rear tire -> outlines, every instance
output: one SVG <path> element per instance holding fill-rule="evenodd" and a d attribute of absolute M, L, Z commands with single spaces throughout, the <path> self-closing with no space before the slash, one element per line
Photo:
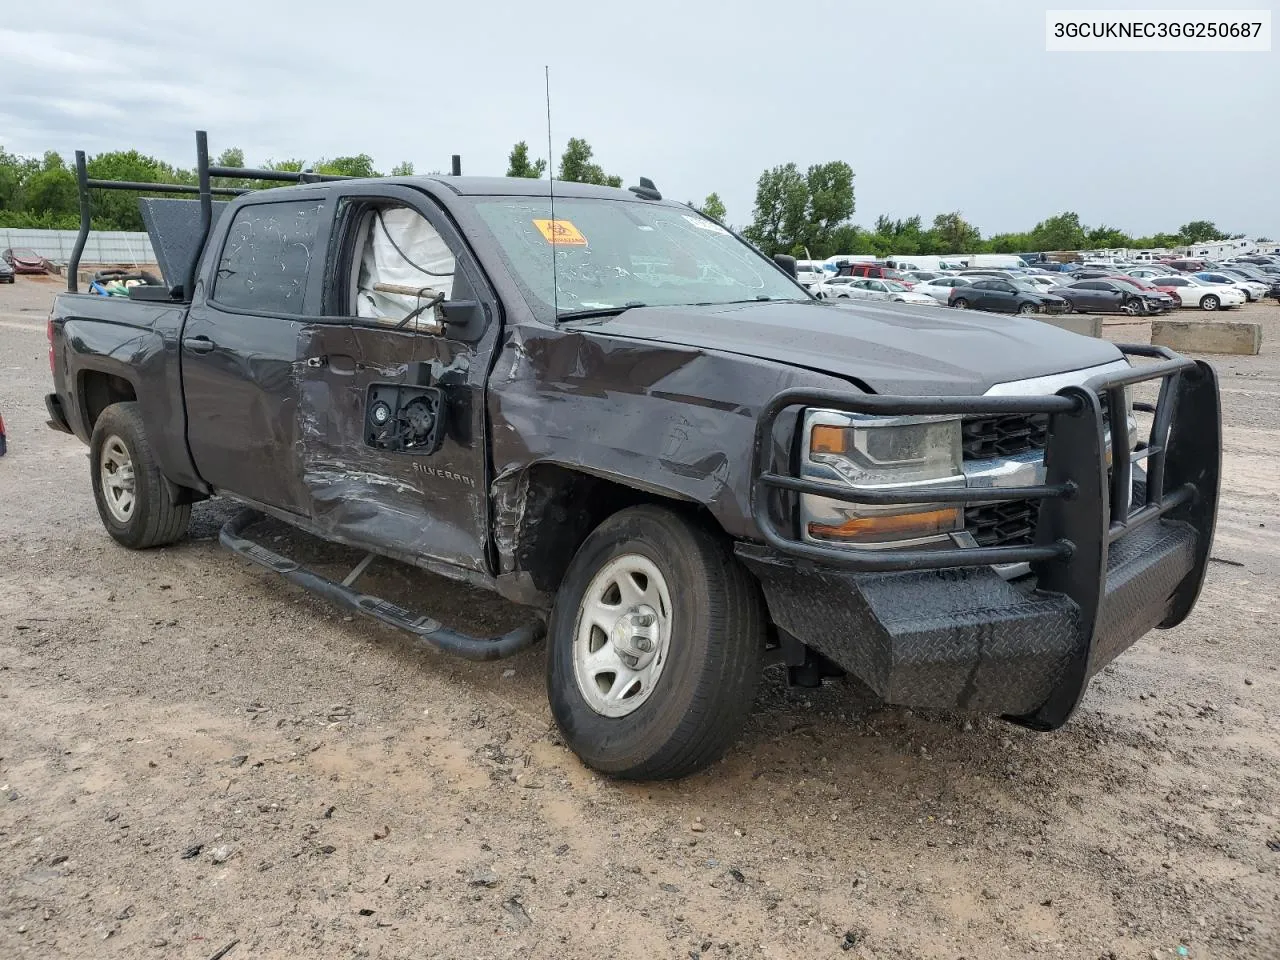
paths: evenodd
<path fill-rule="evenodd" d="M 1207 295 L 1201 299 L 1200 305 L 1203 310 L 1208 311 L 1216 311 L 1220 305 L 1220 301 L 1218 297 L 1214 295 Z"/>
<path fill-rule="evenodd" d="M 568 746 L 591 768 L 627 779 L 674 779 L 694 773 L 716 760 L 738 735 L 755 697 L 766 639 L 765 609 L 757 584 L 733 556 L 725 540 L 664 506 L 642 505 L 615 513 L 587 537 L 571 563 L 557 595 L 548 630 L 548 693 L 552 712 Z"/>
<path fill-rule="evenodd" d="M 960 297 L 954 300 L 951 305 L 955 308 L 963 310 L 968 309 L 969 305 L 967 299 Z"/>
<path fill-rule="evenodd" d="M 98 418 L 90 442 L 91 477 L 94 496 L 103 525 L 116 541 L 132 549 L 143 549 L 170 544 L 182 539 L 187 531 L 191 509 L 190 504 L 174 504 L 169 485 L 164 482 L 145 434 L 137 402 L 124 402 L 108 406 Z"/>

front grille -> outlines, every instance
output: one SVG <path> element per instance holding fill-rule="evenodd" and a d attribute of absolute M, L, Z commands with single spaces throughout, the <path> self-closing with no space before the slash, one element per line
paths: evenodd
<path fill-rule="evenodd" d="M 975 461 L 1014 456 L 1046 449 L 1049 418 L 1047 414 L 1011 414 L 994 416 L 965 418 L 962 422 L 962 449 L 964 461 Z M 1034 544 L 1038 509 L 1038 502 L 1018 500 L 995 503 L 974 504 L 965 508 L 965 530 L 973 536 L 979 546 L 1021 546 Z M 1104 423 L 1108 422 L 1107 398 L 1104 394 L 1100 399 Z"/>
<path fill-rule="evenodd" d="M 1010 414 L 984 417 L 967 417 L 962 422 L 962 451 L 964 460 L 984 460 L 1000 457 L 1014 456 L 1036 450 L 1044 451 L 1047 441 L 1049 416 L 1045 414 Z M 1099 400 L 1104 424 L 1109 422 L 1107 398 L 1104 394 Z"/>
<path fill-rule="evenodd" d="M 1034 542 L 1038 505 L 1031 501 L 1022 500 L 970 505 L 965 508 L 965 528 L 981 547 L 1030 545 Z"/>
<path fill-rule="evenodd" d="M 999 416 L 966 418 L 962 423 L 962 451 L 965 460 L 983 460 L 1021 454 L 1031 450 L 1043 450 L 1047 444 L 1048 414 L 1011 414 Z"/>

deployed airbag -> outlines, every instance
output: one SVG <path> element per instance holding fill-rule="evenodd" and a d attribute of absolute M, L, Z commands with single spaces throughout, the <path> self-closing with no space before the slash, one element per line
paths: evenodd
<path fill-rule="evenodd" d="M 361 262 L 357 287 L 357 316 L 397 322 L 423 302 L 417 297 L 383 292 L 373 289 L 378 283 L 429 289 L 451 297 L 455 261 L 445 241 L 423 216 L 408 208 L 393 208 L 373 212 Z M 435 295 L 427 292 L 425 299 Z"/>

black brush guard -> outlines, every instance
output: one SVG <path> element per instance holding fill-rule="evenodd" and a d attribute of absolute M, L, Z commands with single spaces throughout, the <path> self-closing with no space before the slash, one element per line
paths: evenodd
<path fill-rule="evenodd" d="M 1120 345 L 1126 357 L 1150 360 L 1044 396 L 900 397 L 794 389 L 777 394 L 761 413 L 755 438 L 752 513 L 766 546 L 740 544 L 737 551 L 759 577 L 778 627 L 856 674 L 890 703 L 993 711 L 1037 729 L 1056 729 L 1072 715 L 1093 675 L 1150 628 L 1178 625 L 1191 610 L 1201 589 L 1213 535 L 1220 473 L 1220 407 L 1213 368 L 1159 347 Z M 855 490 L 776 471 L 775 423 L 785 411 L 812 407 L 879 416 L 1048 414 L 1045 482 L 1034 486 L 910 491 Z M 1039 501 L 1036 537 L 1033 545 L 930 549 L 833 547 L 801 542 L 794 499 L 804 493 L 860 504 L 981 503 L 1014 500 Z M 1125 387 L 1158 380 L 1158 402 L 1134 406 L 1154 416 L 1147 440 L 1130 451 L 1127 417 L 1103 418 L 1099 397 L 1106 394 L 1110 410 L 1125 409 Z M 1033 577 L 1010 584 L 990 565 L 1029 563 Z M 1146 483 L 1133 485 L 1134 463 L 1146 463 Z M 1107 464 L 1106 432 L 1114 460 Z"/>

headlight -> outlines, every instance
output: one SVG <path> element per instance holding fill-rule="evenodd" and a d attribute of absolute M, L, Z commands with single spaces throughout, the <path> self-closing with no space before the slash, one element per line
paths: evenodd
<path fill-rule="evenodd" d="M 958 418 L 857 416 L 834 411 L 810 410 L 805 418 L 801 473 L 804 478 L 846 487 L 873 490 L 963 486 L 960 422 Z M 801 498 L 801 521 L 805 540 L 864 545 L 902 545 L 906 542 L 940 538 L 963 528 L 963 509 L 955 504 L 870 505 L 850 503 L 805 493 Z"/>

